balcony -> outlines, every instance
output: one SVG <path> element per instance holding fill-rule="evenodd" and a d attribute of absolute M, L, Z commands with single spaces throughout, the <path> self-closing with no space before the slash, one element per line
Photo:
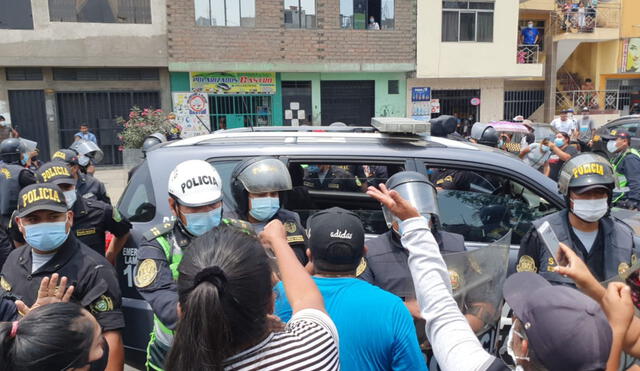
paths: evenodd
<path fill-rule="evenodd" d="M 608 40 L 613 40 L 619 38 L 620 16 L 620 4 L 616 2 L 601 3 L 598 7 L 587 7 L 577 8 L 566 5 L 559 5 L 559 8 L 551 13 L 551 28 L 554 35 L 554 41 L 569 40 L 601 41 Z"/>
<path fill-rule="evenodd" d="M 620 97 L 619 90 L 574 90 L 570 91 L 556 91 L 556 109 L 557 113 L 563 110 L 567 110 L 571 109 L 575 112 L 581 112 L 582 108 L 588 107 L 592 114 L 614 114 L 618 112 L 619 102 Z"/>
<path fill-rule="evenodd" d="M 517 46 L 517 55 L 516 62 L 519 64 L 535 64 L 542 63 L 541 59 L 540 46 L 538 45 L 521 45 L 523 44 Z"/>

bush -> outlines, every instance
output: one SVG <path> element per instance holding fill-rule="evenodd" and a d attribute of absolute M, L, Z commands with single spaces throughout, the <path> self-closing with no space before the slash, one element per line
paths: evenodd
<path fill-rule="evenodd" d="M 169 139 L 176 139 L 180 137 L 181 127 L 171 121 L 173 114 L 166 115 L 160 108 L 155 110 L 148 108 L 142 109 L 136 106 L 131 108 L 128 119 L 120 117 L 116 119 L 117 124 L 122 126 L 123 129 L 118 137 L 122 144 L 119 149 L 137 149 L 141 148 L 146 137 L 157 132 L 163 134 Z"/>

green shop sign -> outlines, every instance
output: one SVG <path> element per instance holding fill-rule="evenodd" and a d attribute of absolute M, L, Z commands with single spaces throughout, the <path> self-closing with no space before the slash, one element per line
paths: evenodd
<path fill-rule="evenodd" d="M 190 86 L 192 91 L 197 92 L 204 92 L 212 94 L 232 95 L 245 94 L 267 94 L 271 95 L 276 93 L 276 76 L 275 72 L 236 73 L 211 72 L 190 72 Z"/>

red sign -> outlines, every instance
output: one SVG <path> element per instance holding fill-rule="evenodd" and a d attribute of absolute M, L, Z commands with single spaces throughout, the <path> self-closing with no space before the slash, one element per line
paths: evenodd
<path fill-rule="evenodd" d="M 480 98 L 474 97 L 476 98 L 472 98 L 470 102 L 471 105 L 476 106 L 480 105 L 481 102 Z"/>

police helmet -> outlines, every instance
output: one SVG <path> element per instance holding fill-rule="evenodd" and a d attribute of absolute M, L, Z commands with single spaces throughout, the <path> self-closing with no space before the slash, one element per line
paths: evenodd
<path fill-rule="evenodd" d="M 24 144 L 20 139 L 16 138 L 7 138 L 0 143 L 0 156 L 5 163 L 18 163 L 22 159 L 23 153 L 26 153 L 26 148 Z"/>
<path fill-rule="evenodd" d="M 439 211 L 437 201 L 437 195 L 435 187 L 426 176 L 420 173 L 412 171 L 403 171 L 395 174 L 389 178 L 385 184 L 389 190 L 394 190 L 399 193 L 401 197 L 405 199 L 415 207 L 421 215 L 429 217 L 438 217 Z M 384 205 L 382 208 L 384 217 L 388 227 L 391 228 L 393 221 L 400 222 Z"/>
<path fill-rule="evenodd" d="M 79 161 L 81 166 L 87 166 L 90 160 L 96 163 L 100 163 L 104 156 L 103 152 L 95 142 L 87 140 L 78 140 L 73 143 L 70 148 L 78 153 L 79 157 Z"/>
<path fill-rule="evenodd" d="M 577 188 L 603 188 L 608 189 L 610 193 L 616 186 L 617 178 L 614 174 L 610 163 L 604 158 L 598 155 L 591 153 L 586 153 L 574 157 L 565 163 L 561 169 L 558 181 L 558 187 L 561 194 L 568 196 L 570 189 Z"/>
<path fill-rule="evenodd" d="M 278 192 L 292 189 L 292 181 L 287 168 L 284 163 L 275 157 L 262 156 L 247 159 L 237 164 L 232 173 L 231 180 L 232 194 L 236 204 L 238 214 L 242 217 L 246 216 L 249 210 L 248 201 L 248 193 L 256 193 Z"/>
<path fill-rule="evenodd" d="M 60 149 L 54 153 L 52 157 L 52 161 L 57 161 L 64 162 L 70 165 L 77 165 L 79 164 L 78 159 L 78 155 L 74 150 L 68 149 Z"/>
<path fill-rule="evenodd" d="M 207 162 L 202 160 L 188 160 L 177 165 L 169 175 L 168 190 L 169 195 L 176 200 L 179 204 L 189 207 L 197 207 L 214 204 L 222 200 L 223 196 L 222 189 L 222 182 L 220 176 L 214 167 Z"/>
<path fill-rule="evenodd" d="M 457 120 L 455 117 L 448 115 L 442 115 L 438 117 L 429 121 L 431 125 L 431 135 L 439 137 L 445 137 L 450 134 L 454 133 L 457 126 Z"/>
<path fill-rule="evenodd" d="M 160 133 L 155 133 L 146 137 L 143 143 L 142 147 L 142 151 L 146 153 L 150 148 L 156 145 L 167 141 L 167 140 L 166 136 Z"/>
<path fill-rule="evenodd" d="M 492 125 L 485 123 L 478 123 L 473 124 L 471 131 L 471 138 L 475 139 L 477 143 L 493 147 L 496 147 L 499 141 L 499 137 L 498 133 Z"/>

